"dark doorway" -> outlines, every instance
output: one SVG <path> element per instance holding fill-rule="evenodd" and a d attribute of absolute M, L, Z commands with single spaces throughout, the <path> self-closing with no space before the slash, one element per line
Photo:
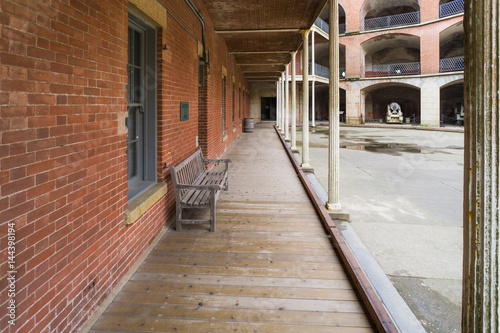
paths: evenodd
<path fill-rule="evenodd" d="M 276 120 L 276 97 L 262 97 L 261 100 L 261 120 Z"/>

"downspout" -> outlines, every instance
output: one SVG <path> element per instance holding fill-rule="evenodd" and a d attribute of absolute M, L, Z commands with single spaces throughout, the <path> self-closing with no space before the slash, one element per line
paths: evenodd
<path fill-rule="evenodd" d="M 185 0 L 185 1 L 189 7 L 200 21 L 202 26 L 202 37 L 203 55 L 203 59 L 205 63 L 205 64 L 210 65 L 210 63 L 208 53 L 206 49 L 205 36 L 206 35 L 205 22 L 203 17 L 200 13 L 198 9 L 196 7 L 191 1 L 192 0 Z M 170 10 L 165 6 L 161 0 L 156 0 L 158 4 L 160 4 L 167 12 L 170 15 L 174 18 L 174 20 L 178 22 L 184 30 L 188 32 L 195 40 L 199 42 L 199 41 L 194 34 L 190 32 L 188 28 L 184 26 L 180 20 L 176 18 Z"/>
<path fill-rule="evenodd" d="M 190 8 L 199 20 L 201 22 L 202 28 L 202 36 L 203 56 L 203 61 L 204 61 L 206 65 L 210 66 L 210 65 L 209 55 L 206 48 L 206 43 L 205 38 L 206 40 L 206 34 L 205 21 L 203 17 L 200 12 L 191 0 L 185 0 L 186 3 Z"/>

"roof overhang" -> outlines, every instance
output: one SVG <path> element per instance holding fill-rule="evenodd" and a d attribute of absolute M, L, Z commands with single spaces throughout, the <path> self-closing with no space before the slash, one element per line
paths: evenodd
<path fill-rule="evenodd" d="M 227 44 L 229 52 L 235 57 L 237 64 L 241 66 L 243 73 L 249 82 L 254 80 L 276 82 L 285 69 L 285 65 L 291 62 L 290 52 L 298 50 L 302 43 L 302 30 L 310 29 L 321 12 L 328 0 L 289 0 L 285 1 L 271 0 L 264 1 L 260 0 L 202 0 L 210 15 L 216 33 L 224 38 Z"/>

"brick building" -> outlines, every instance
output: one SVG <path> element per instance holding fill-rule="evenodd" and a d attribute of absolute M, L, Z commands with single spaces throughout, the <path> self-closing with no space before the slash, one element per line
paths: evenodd
<path fill-rule="evenodd" d="M 7 327 L 7 271 L 14 271 L 7 266 L 8 223 L 15 225 L 16 332 L 73 331 L 83 323 L 95 307 L 127 271 L 175 212 L 174 197 L 170 182 L 169 167 L 177 164 L 199 147 L 210 158 L 220 157 L 241 134 L 243 118 L 248 114 L 248 85 L 222 37 L 215 33 L 208 13 L 200 1 L 195 1 L 200 13 L 191 2 L 177 1 L 17 1 L 1 0 L 0 5 L 0 138 L 0 183 L 1 187 L 0 214 L 1 241 L 0 331 Z"/>
<path fill-rule="evenodd" d="M 429 126 L 439 126 L 441 122 L 463 124 L 463 117 L 456 116 L 463 108 L 464 31 L 463 22 L 464 0 L 442 1 L 418 1 L 414 0 L 400 1 L 359 0 L 355 1 L 339 1 L 340 67 L 340 108 L 343 113 L 342 120 L 351 123 L 384 121 L 388 105 L 393 102 L 400 104 L 405 118 Z M 329 52 L 328 48 L 329 10 L 327 5 L 314 23 L 309 37 L 310 51 L 309 60 L 311 121 L 328 119 Z M 266 82 L 267 78 L 249 77 L 255 89 L 251 89 L 251 95 L 267 97 L 277 90 Z M 252 117 L 268 119 L 267 113 L 261 116 L 261 106 L 256 98 L 252 103 Z M 304 65 L 299 51 L 297 55 L 297 81 L 301 82 Z M 302 85 L 298 84 L 297 105 L 302 106 Z M 291 81 L 290 72 L 284 80 Z M 303 119 L 299 111 L 297 121 Z"/>
<path fill-rule="evenodd" d="M 220 157 L 242 133 L 242 120 L 250 115 L 261 118 L 261 97 L 271 98 L 268 111 L 271 119 L 276 86 L 258 81 L 276 82 L 302 41 L 299 31 L 312 27 L 317 18 L 328 19 L 322 11 L 327 0 L 275 1 L 238 1 L 183 0 L 0 0 L 0 330 L 15 332 L 77 332 L 174 214 L 174 198 L 168 170 L 200 147 L 207 157 Z M 345 78 L 341 81 L 347 117 L 377 118 L 386 101 L 378 99 L 379 95 L 404 95 L 423 124 L 438 125 L 441 112 L 461 101 L 458 94 L 463 76 L 459 61 L 444 60 L 463 56 L 461 13 L 440 17 L 439 7 L 457 3 L 433 0 L 363 1 L 341 1 L 346 32 L 340 38 L 345 57 Z M 465 135 L 467 142 L 465 167 L 464 238 L 468 243 L 464 271 L 470 272 L 464 282 L 464 298 L 472 305 L 464 309 L 464 323 L 468 327 L 493 327 L 488 318 L 498 309 L 498 296 L 493 297 L 496 307 L 482 301 L 486 284 L 498 295 L 497 277 L 485 262 L 497 263 L 498 194 L 492 188 L 498 188 L 498 138 L 492 134 L 498 126 L 498 48 L 482 48 L 483 40 L 491 46 L 498 37 L 498 2 L 486 0 L 465 1 L 469 14 L 466 70 L 470 73 L 465 85 L 468 92 Z M 383 28 L 374 22 L 374 30 L 365 22 L 393 16 L 417 12 L 418 21 Z M 316 63 L 325 67 L 321 33 L 317 30 Z M 386 65 L 419 63 L 419 73 L 405 73 L 412 65 L 397 69 Z M 15 326 L 9 324 L 11 302 L 15 302 Z M 486 88 L 473 94 L 470 87 L 483 82 Z M 315 103 L 322 104 L 320 87 Z M 379 73 L 396 73 L 393 78 Z M 492 252 L 482 244 L 491 244 Z M 14 285 L 15 297 L 9 295 Z M 317 118 L 324 118 L 320 109 Z"/>

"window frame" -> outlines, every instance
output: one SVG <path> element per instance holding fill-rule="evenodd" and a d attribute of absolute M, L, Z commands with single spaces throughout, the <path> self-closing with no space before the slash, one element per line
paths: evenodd
<path fill-rule="evenodd" d="M 157 56 L 157 31 L 155 26 L 149 23 L 133 12 L 129 11 L 128 26 L 128 34 L 132 30 L 140 33 L 142 37 L 141 42 L 141 49 L 140 53 L 142 70 L 139 87 L 132 84 L 134 77 L 131 78 L 129 67 L 136 65 L 130 63 L 130 57 L 127 61 L 127 72 L 128 76 L 127 85 L 127 117 L 126 124 L 129 131 L 131 124 L 130 118 L 131 114 L 131 108 L 136 108 L 137 122 L 137 133 L 136 138 L 129 138 L 130 131 L 127 132 L 127 168 L 128 202 L 132 201 L 157 183 L 157 68 L 156 64 Z M 135 161 L 137 164 L 137 175 L 131 174 L 131 158 L 129 154 L 130 145 L 133 144 L 133 141 L 137 141 L 137 152 Z M 135 99 L 131 99 L 131 95 L 140 88 L 139 95 L 143 98 L 136 103 Z M 128 50 L 130 47 L 131 40 L 129 36 L 128 43 Z"/>

